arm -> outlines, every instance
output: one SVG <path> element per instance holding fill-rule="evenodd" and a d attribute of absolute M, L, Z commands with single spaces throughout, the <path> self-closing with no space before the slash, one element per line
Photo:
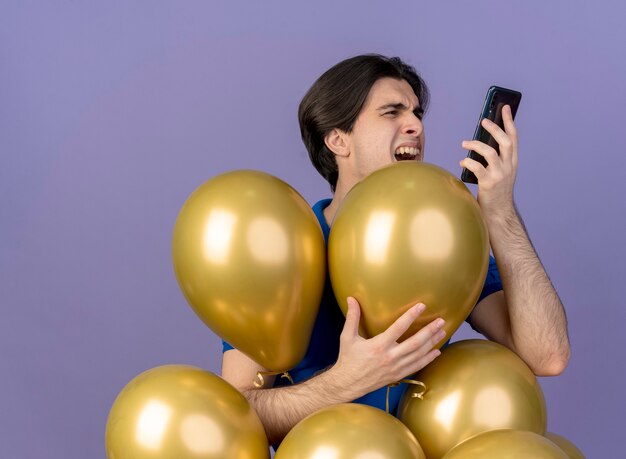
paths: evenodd
<path fill-rule="evenodd" d="M 332 367 L 308 380 L 291 386 L 272 388 L 273 379 L 266 378 L 264 387 L 257 389 L 252 384 L 258 370 L 264 371 L 256 363 L 237 350 L 229 350 L 223 356 L 222 377 L 235 386 L 250 402 L 263 422 L 269 441 L 273 444 L 282 440 L 292 427 L 309 414 L 327 406 L 351 401 L 414 373 L 435 359 L 441 352 L 433 347 L 442 340 L 446 333 L 441 328 L 444 323 L 442 319 L 437 319 L 400 344 L 396 342 L 425 308 L 421 305 L 416 305 L 405 313 L 384 332 L 371 339 L 366 339 L 358 335 L 360 309 L 356 299 L 350 298 L 344 327 L 341 336 L 338 360 Z"/>
<path fill-rule="evenodd" d="M 464 141 L 463 146 L 474 150 L 483 155 L 489 164 L 487 168 L 467 157 L 460 164 L 475 173 L 478 179 L 478 198 L 489 232 L 491 244 L 501 277 L 504 291 L 489 296 L 479 303 L 472 314 L 473 324 L 489 338 L 507 346 L 519 355 L 538 376 L 559 375 L 566 367 L 570 353 L 566 318 L 563 306 L 549 278 L 534 249 L 513 201 L 513 188 L 517 167 L 517 134 L 509 107 L 503 109 L 505 132 L 490 120 L 483 120 L 483 126 L 500 145 L 500 157 L 494 149 L 479 141 Z"/>

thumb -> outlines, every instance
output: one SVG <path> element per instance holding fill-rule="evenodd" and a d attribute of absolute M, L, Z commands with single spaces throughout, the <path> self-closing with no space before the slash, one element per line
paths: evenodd
<path fill-rule="evenodd" d="M 358 336 L 359 325 L 360 319 L 360 306 L 356 299 L 352 297 L 348 297 L 347 300 L 348 309 L 346 313 L 346 320 L 343 328 L 342 335 L 348 337 L 354 337 Z"/>

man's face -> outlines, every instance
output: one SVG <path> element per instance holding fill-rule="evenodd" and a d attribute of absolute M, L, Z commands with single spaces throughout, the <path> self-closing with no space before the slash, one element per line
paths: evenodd
<path fill-rule="evenodd" d="M 407 81 L 390 78 L 382 78 L 373 85 L 362 109 L 355 122 L 353 132 L 346 134 L 348 154 L 340 171 L 340 175 L 348 175 L 358 182 L 381 167 L 401 160 L 422 161 L 425 138 L 422 121 L 422 111 L 419 100 Z"/>

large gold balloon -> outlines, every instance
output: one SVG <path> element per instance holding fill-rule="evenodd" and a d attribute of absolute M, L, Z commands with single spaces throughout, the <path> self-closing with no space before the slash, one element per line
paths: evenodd
<path fill-rule="evenodd" d="M 218 376 L 195 367 L 180 365 L 169 365 L 151 369 L 134 378 L 119 394 L 109 414 L 106 429 L 106 451 L 108 459 L 223 459 L 228 458 L 269 459 L 269 447 L 262 423 L 245 398 L 232 386 Z"/>
<path fill-rule="evenodd" d="M 471 438 L 452 449 L 445 455 L 443 459 L 568 459 L 565 453 L 553 443 L 542 436 L 532 432 L 517 430 L 496 430 L 480 434 Z"/>
<path fill-rule="evenodd" d="M 448 337 L 457 329 L 470 313 L 481 292 L 489 264 L 489 246 L 487 230 L 478 203 L 463 183 L 446 171 L 434 165 L 412 162 L 401 162 L 377 170 L 353 188 L 347 195 L 333 221 L 329 238 L 328 257 L 330 275 L 335 295 L 344 314 L 347 310 L 347 296 L 354 296 L 360 303 L 362 310 L 362 332 L 369 338 L 387 329 L 398 317 L 417 302 L 422 302 L 428 307 L 402 338 L 410 336 L 437 317 L 446 319 L 445 329 Z"/>
<path fill-rule="evenodd" d="M 296 425 L 283 440 L 274 459 L 425 459 L 422 449 L 410 431 L 397 419 L 381 410 L 369 406 L 353 403 L 336 405 L 323 409 L 309 416 Z"/>
<path fill-rule="evenodd" d="M 418 386 L 411 386 L 400 401 L 398 416 L 409 428 L 417 438 L 429 459 L 438 459 L 454 446 L 474 435 L 496 429 L 515 429 L 531 431 L 541 435 L 545 434 L 547 422 L 545 401 L 542 390 L 531 370 L 517 355 L 502 345 L 487 340 L 468 340 L 457 342 L 445 348 L 440 356 L 413 377 L 424 383 L 426 390 L 421 399 L 415 396 L 424 390 Z"/>
<path fill-rule="evenodd" d="M 325 276 L 325 245 L 322 230 L 311 208 L 301 196 L 286 183 L 268 174 L 256 171 L 236 171 L 220 175 L 204 183 L 187 199 L 179 214 L 173 233 L 173 254 L 174 270 L 183 293 L 195 312 L 213 331 L 268 370 L 283 371 L 293 368 L 305 355 L 319 307 Z"/>
<path fill-rule="evenodd" d="M 570 459 L 585 459 L 585 457 L 581 451 L 571 441 L 560 435 L 556 434 L 552 432 L 547 432 L 544 436 L 555 444 L 565 452 Z"/>

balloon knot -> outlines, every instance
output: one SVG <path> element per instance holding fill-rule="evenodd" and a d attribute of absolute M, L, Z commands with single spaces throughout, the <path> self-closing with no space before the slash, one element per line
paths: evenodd
<path fill-rule="evenodd" d="M 421 392 L 416 392 L 410 395 L 413 398 L 420 398 L 422 401 L 427 390 L 425 384 L 419 381 L 408 379 L 403 379 L 397 382 L 392 383 L 387 386 L 386 397 L 386 412 L 389 413 L 389 401 L 390 391 L 392 387 L 395 387 L 402 383 L 404 383 L 421 386 L 422 388 Z"/>
<path fill-rule="evenodd" d="M 258 371 L 256 377 L 257 379 L 252 384 L 257 388 L 262 388 L 265 384 L 264 376 L 273 376 L 280 375 L 280 377 L 288 380 L 292 385 L 295 384 L 293 380 L 288 371 L 268 372 L 270 371 Z"/>

